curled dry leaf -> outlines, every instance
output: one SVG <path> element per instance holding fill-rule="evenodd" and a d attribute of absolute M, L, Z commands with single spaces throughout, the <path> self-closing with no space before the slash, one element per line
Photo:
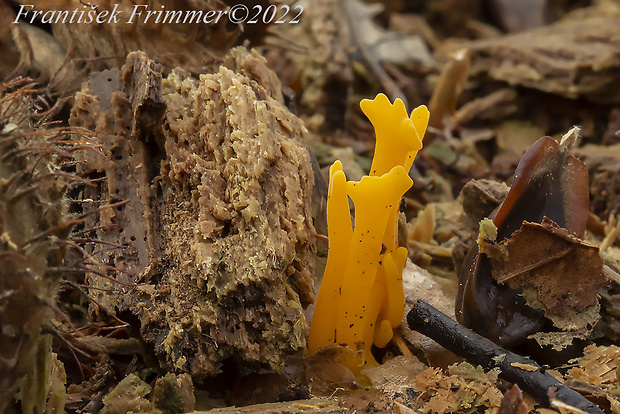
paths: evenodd
<path fill-rule="evenodd" d="M 547 323 L 545 315 L 558 315 L 569 308 L 579 313 L 589 307 L 593 309 L 586 322 L 577 324 L 573 320 L 575 315 L 568 315 L 568 321 L 556 321 L 556 326 L 567 326 L 572 330 L 594 322 L 598 310 L 591 307 L 596 305 L 596 293 L 602 282 L 600 271 L 592 270 L 594 280 L 585 279 L 575 287 L 562 282 L 564 275 L 561 269 L 572 266 L 580 269 L 569 262 L 575 258 L 571 255 L 561 256 L 563 248 L 561 243 L 567 243 L 567 239 L 575 241 L 584 235 L 588 213 L 588 179 L 586 166 L 569 154 L 578 134 L 578 128 L 572 128 L 562 139 L 560 145 L 550 137 L 544 137 L 535 142 L 523 156 L 515 172 L 515 181 L 506 199 L 491 217 L 497 229 L 497 238 L 483 238 L 491 244 L 507 239 L 523 226 L 523 222 L 540 223 L 546 219 L 558 224 L 555 232 L 559 234 L 559 227 L 564 227 L 563 238 L 556 236 L 546 242 L 543 234 L 527 232 L 519 244 L 528 244 L 520 249 L 536 249 L 536 256 L 530 251 L 512 252 L 506 262 L 496 260 L 481 252 L 477 244 L 473 246 L 466 258 L 459 277 L 459 288 L 456 300 L 456 315 L 460 322 L 501 345 L 515 345 L 544 328 Z M 530 281 L 530 268 L 533 263 L 548 261 L 550 245 L 566 262 L 557 270 L 559 278 L 554 289 L 550 290 L 553 282 L 541 279 Z M 587 288 L 582 284 L 590 284 L 594 297 L 589 293 L 582 300 L 568 306 L 560 306 L 555 302 L 567 304 L 573 296 L 582 294 Z M 595 263 L 598 252 L 595 246 L 583 247 L 592 257 L 591 266 Z M 545 304 L 539 306 L 531 297 L 546 296 Z M 527 294 L 527 284 L 538 288 L 537 295 Z M 505 270 L 500 276 L 492 269 L 498 266 Z M 522 277 L 508 283 L 504 283 L 525 273 Z M 529 266 L 522 262 L 533 260 Z M 557 263 L 552 263 L 554 270 Z"/>

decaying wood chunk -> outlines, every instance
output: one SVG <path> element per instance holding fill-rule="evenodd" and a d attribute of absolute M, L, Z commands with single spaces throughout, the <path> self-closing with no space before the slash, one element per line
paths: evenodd
<path fill-rule="evenodd" d="M 134 412 L 148 412 L 154 409 L 153 403 L 144 397 L 150 393 L 152 388 L 137 375 L 133 373 L 127 376 L 103 399 L 104 407 L 100 412 L 103 414 L 110 414 Z"/>
<path fill-rule="evenodd" d="M 88 85 L 77 95 L 70 123 L 94 129 L 109 159 L 91 158 L 88 165 L 106 173 L 105 193 L 110 203 L 127 199 L 127 203 L 99 216 L 99 238 L 125 247 L 108 252 L 104 262 L 121 270 L 113 274 L 119 282 L 141 284 L 135 287 L 123 286 L 93 274 L 89 281 L 94 286 L 123 292 L 90 291 L 100 304 L 137 315 L 143 339 L 152 344 L 165 369 L 188 373 L 195 377 L 217 374 L 225 359 L 234 358 L 280 370 L 286 355 L 306 347 L 308 325 L 301 310 L 313 301 L 314 238 L 310 210 L 313 176 L 309 156 L 302 140 L 305 129 L 301 121 L 284 107 L 277 79 L 258 54 L 239 49 L 233 50 L 226 66 L 195 81 L 178 68 L 162 82 L 160 67 L 140 52 L 131 53 L 121 71 L 109 71 L 93 74 Z"/>
<path fill-rule="evenodd" d="M 598 17 L 586 19 L 579 19 L 564 21 L 545 27 L 518 34 L 473 42 L 468 45 L 472 58 L 472 73 L 484 73 L 493 79 L 504 81 L 514 85 L 520 85 L 571 98 L 583 96 L 596 101 L 615 102 L 620 101 L 620 92 L 618 88 L 620 57 L 616 43 L 609 39 L 616 39 L 620 33 L 620 26 L 617 19 Z"/>
<path fill-rule="evenodd" d="M 509 188 L 505 183 L 499 183 L 494 181 L 482 179 L 483 180 L 472 180 L 465 184 L 462 190 L 461 195 L 463 210 L 466 215 L 466 218 L 477 226 L 480 221 L 490 215 L 502 202 L 508 194 Z"/>
<path fill-rule="evenodd" d="M 165 412 L 170 413 L 184 413 L 193 411 L 195 407 L 195 400 L 193 384 L 191 378 L 188 374 L 183 374 L 177 375 L 169 373 L 164 376 L 157 379 L 153 391 L 153 401 L 155 406 Z"/>

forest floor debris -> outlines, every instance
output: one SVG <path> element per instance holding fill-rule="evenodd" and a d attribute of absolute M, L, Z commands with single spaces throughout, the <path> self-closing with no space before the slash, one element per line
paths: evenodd
<path fill-rule="evenodd" d="M 4 82 L 0 102 L 0 337 L 0 412 L 32 412 L 44 407 L 71 412 L 317 412 L 475 412 L 524 413 L 542 403 L 565 413 L 564 385 L 578 392 L 586 410 L 618 413 L 620 314 L 619 166 L 620 93 L 618 85 L 620 9 L 614 0 L 583 2 L 534 1 L 530 8 L 499 1 L 312 0 L 286 3 L 304 7 L 300 24 L 101 25 L 13 22 L 23 1 L 0 0 L 0 77 L 33 76 L 40 84 L 27 86 L 29 99 L 11 103 L 20 86 Z M 574 125 L 582 126 L 573 154 L 587 165 L 589 177 L 589 214 L 583 241 L 545 221 L 526 223 L 506 245 L 510 261 L 493 266 L 495 280 L 520 286 L 526 283 L 555 324 L 533 334 L 539 343 L 554 345 L 580 338 L 562 354 L 521 346 L 514 350 L 538 360 L 495 360 L 483 370 L 403 323 L 397 340 L 374 355 L 381 364 L 358 378 L 337 362 L 344 349 L 335 346 L 305 359 L 308 324 L 326 253 L 325 204 L 328 166 L 341 158 L 348 177 L 356 179 L 369 172 L 375 134 L 357 104 L 381 92 L 404 99 L 410 108 L 431 104 L 433 120 L 411 174 L 415 186 L 404 196 L 399 242 L 409 247 L 410 260 L 403 275 L 408 310 L 421 298 L 454 320 L 457 276 L 479 234 L 479 223 L 505 200 L 517 163 L 528 147 L 543 135 L 558 138 Z M 505 383 L 495 366 L 527 376 L 546 373 L 564 384 L 555 395 Z M 233 6 L 233 1 L 174 1 L 186 11 L 221 11 Z M 43 11 L 88 7 L 78 0 L 36 4 Z M 250 9 L 284 6 L 281 0 L 240 2 Z M 533 280 L 549 252 L 561 255 Z M 595 271 L 596 279 L 582 281 L 578 265 Z M 169 1 L 133 2 L 157 8 L 169 6 Z M 28 189 L 18 203 L 8 203 L 18 190 Z M 34 275 L 44 275 L 44 282 L 21 283 Z M 34 113 L 58 123 L 45 126 Z M 21 385 L 21 403 L 11 397 Z M 96 2 L 99 9 L 111 8 L 111 2 Z M 31 221 L 44 210 L 40 224 Z"/>

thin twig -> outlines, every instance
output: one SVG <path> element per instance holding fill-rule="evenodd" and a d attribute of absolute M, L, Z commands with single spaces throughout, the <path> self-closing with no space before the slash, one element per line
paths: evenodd
<path fill-rule="evenodd" d="M 550 407 L 549 392 L 555 393 L 554 398 L 565 403 L 590 413 L 603 414 L 602 410 L 577 392 L 563 384 L 549 374 L 535 362 L 500 347 L 491 341 L 469 330 L 422 300 L 417 300 L 407 316 L 407 321 L 410 328 L 424 334 L 449 350 L 475 364 L 480 365 L 487 369 L 497 368 L 501 370 L 500 377 L 512 383 L 516 383 L 545 407 Z M 530 371 L 520 368 L 518 364 L 523 364 L 536 367 L 537 371 Z"/>

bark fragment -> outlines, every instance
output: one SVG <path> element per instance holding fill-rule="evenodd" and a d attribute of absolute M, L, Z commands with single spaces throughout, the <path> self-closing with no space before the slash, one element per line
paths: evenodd
<path fill-rule="evenodd" d="M 609 43 L 608 39 L 615 38 L 619 32 L 616 18 L 604 15 L 594 17 L 570 19 L 537 29 L 521 33 L 473 42 L 468 45 L 472 56 L 472 73 L 483 73 L 492 79 L 506 82 L 512 85 L 519 85 L 571 98 L 582 96 L 597 102 L 619 102 L 620 92 L 616 86 L 618 77 L 616 68 L 620 61 L 615 45 Z"/>

